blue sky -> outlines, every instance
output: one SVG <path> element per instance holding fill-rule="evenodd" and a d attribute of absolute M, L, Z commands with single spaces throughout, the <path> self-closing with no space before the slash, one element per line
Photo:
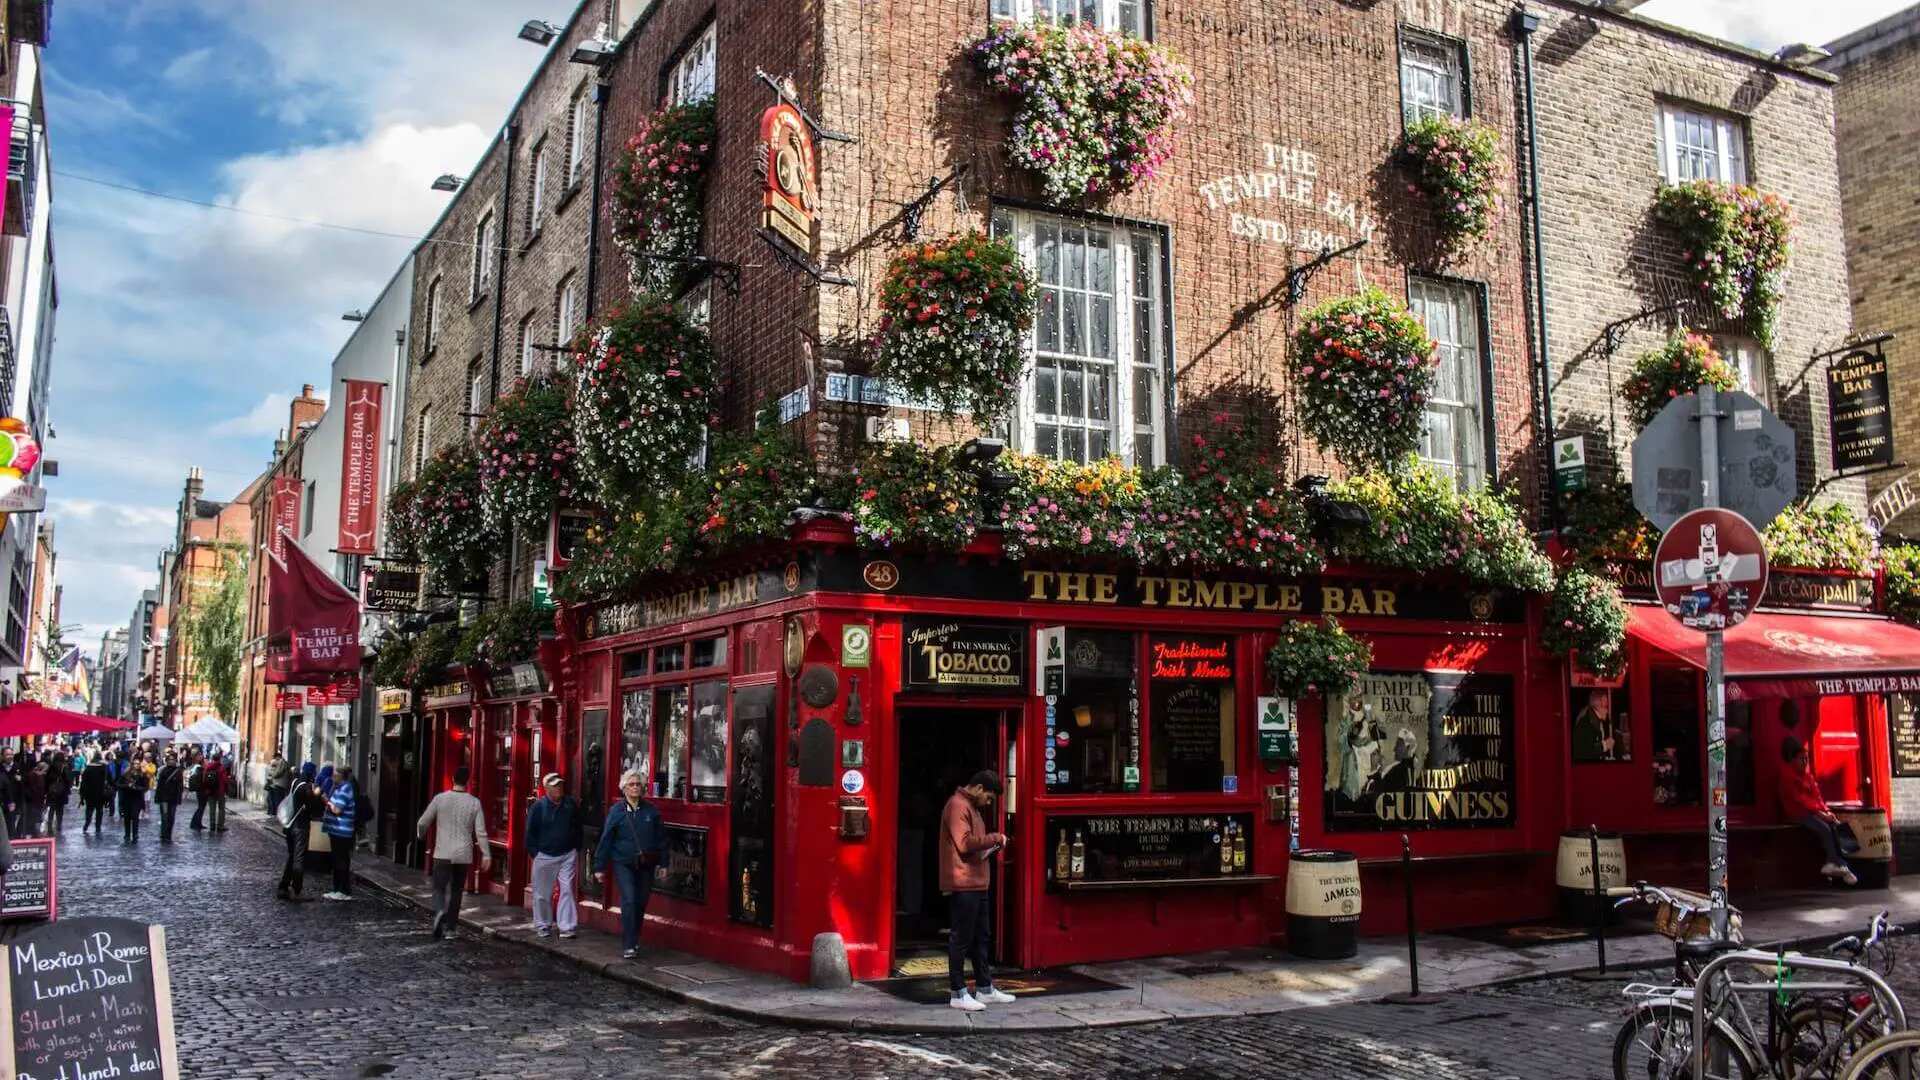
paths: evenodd
<path fill-rule="evenodd" d="M 353 328 L 339 314 L 370 304 L 412 245 L 407 241 L 349 234 L 149 198 L 81 181 L 88 177 L 253 211 L 417 236 L 429 226 L 448 198 L 428 188 L 440 172 L 467 173 L 542 54 L 514 34 L 529 17 L 564 22 L 575 0 L 59 0 L 46 59 L 60 296 L 51 414 L 59 436 L 48 449 L 63 471 L 51 484 L 67 623 L 80 623 L 83 644 L 125 621 L 141 588 L 152 584 L 188 466 L 202 466 L 210 498 L 230 498 L 263 468 L 291 397 L 305 381 L 325 386 L 331 357 Z M 1908 0 L 1651 0 L 1643 14 L 1768 49 L 1790 41 L 1823 42 L 1901 8 Z"/>

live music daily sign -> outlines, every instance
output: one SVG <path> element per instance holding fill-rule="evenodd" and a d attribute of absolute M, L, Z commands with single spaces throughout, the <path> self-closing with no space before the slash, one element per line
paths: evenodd
<path fill-rule="evenodd" d="M 123 919 L 89 918 L 52 923 L 22 935 L 0 951 L 7 977 L 0 979 L 0 1013 L 11 1026 L 10 1036 L 0 1042 L 0 1079 L 9 1080 L 178 1080 L 179 1070 L 163 927 Z"/>

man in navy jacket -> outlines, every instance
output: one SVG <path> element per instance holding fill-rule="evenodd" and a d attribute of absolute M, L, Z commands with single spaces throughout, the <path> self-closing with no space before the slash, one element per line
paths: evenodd
<path fill-rule="evenodd" d="M 557 927 L 560 938 L 573 939 L 577 932 L 577 908 L 574 894 L 578 860 L 577 847 L 580 832 L 578 803 L 565 793 L 565 779 L 557 773 L 549 773 L 543 780 L 544 793 L 529 810 L 525 828 L 524 846 L 532 855 L 533 920 L 536 936 L 545 937 Z M 557 918 L 553 897 L 558 890 Z"/>
<path fill-rule="evenodd" d="M 623 958 L 633 959 L 637 954 L 639 936 L 656 869 L 666 849 L 665 825 L 657 808 L 644 799 L 644 779 L 639 772 L 630 770 L 621 777 L 622 798 L 612 802 L 593 858 L 596 872 L 604 877 L 610 868 L 618 884 L 621 907 Z"/>

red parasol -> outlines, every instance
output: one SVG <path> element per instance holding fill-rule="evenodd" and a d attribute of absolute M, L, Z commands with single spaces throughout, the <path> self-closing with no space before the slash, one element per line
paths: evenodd
<path fill-rule="evenodd" d="M 118 720 L 49 707 L 35 702 L 23 701 L 0 708 L 0 738 L 7 738 L 46 734 L 132 729 L 136 726 L 132 722 Z"/>

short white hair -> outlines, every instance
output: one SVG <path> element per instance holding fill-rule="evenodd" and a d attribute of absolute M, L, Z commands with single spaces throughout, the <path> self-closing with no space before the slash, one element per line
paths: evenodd
<path fill-rule="evenodd" d="M 624 788 L 629 781 L 641 783 L 644 788 L 646 780 L 644 775 L 638 770 L 627 770 L 620 776 L 620 787 Z"/>

